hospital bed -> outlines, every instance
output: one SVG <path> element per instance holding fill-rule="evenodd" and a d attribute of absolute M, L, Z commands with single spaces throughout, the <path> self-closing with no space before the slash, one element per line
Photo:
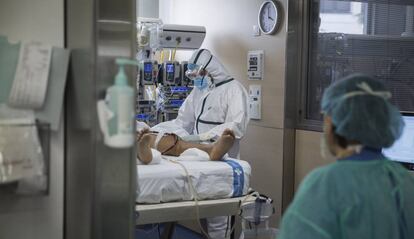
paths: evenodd
<path fill-rule="evenodd" d="M 187 158 L 184 160 L 174 157 L 165 156 L 160 164 L 152 165 L 137 165 L 138 179 L 137 199 L 136 210 L 137 214 L 136 225 L 141 225 L 154 223 L 175 222 L 181 220 L 196 220 L 203 218 L 218 216 L 229 216 L 236 215 L 239 211 L 240 203 L 245 199 L 244 195 L 248 194 L 251 171 L 250 165 L 245 161 L 233 159 L 229 158 L 223 161 L 200 161 L 195 158 Z M 169 234 L 168 229 L 163 238 L 169 238 Z M 170 230 L 174 224 L 170 223 Z M 196 195 L 197 197 L 197 202 L 194 201 Z M 187 183 L 190 179 L 191 184 Z"/>

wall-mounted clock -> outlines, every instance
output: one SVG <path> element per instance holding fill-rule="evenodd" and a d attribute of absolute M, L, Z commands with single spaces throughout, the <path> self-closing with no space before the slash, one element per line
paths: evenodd
<path fill-rule="evenodd" d="M 258 15 L 258 24 L 260 28 L 261 31 L 265 34 L 274 34 L 278 29 L 281 24 L 282 20 L 282 12 L 281 5 L 277 2 L 274 0 L 266 0 L 261 6 Z"/>

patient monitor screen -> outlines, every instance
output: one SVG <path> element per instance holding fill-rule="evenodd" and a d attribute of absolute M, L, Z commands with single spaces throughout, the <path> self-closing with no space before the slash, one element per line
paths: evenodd
<path fill-rule="evenodd" d="M 402 136 L 389 148 L 383 150 L 384 155 L 392 160 L 401 162 L 406 163 L 414 164 L 414 114 L 410 116 L 403 116 L 404 121 L 405 123 L 405 127 Z"/>
<path fill-rule="evenodd" d="M 174 65 L 172 64 L 167 64 L 166 67 L 166 72 L 169 73 L 174 73 Z"/>
<path fill-rule="evenodd" d="M 152 73 L 152 62 L 150 63 L 145 63 L 144 66 L 144 72 L 147 73 Z"/>

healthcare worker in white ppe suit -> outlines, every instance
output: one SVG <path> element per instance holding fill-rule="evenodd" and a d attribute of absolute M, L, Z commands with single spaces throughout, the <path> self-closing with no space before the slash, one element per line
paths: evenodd
<path fill-rule="evenodd" d="M 175 133 L 184 140 L 204 141 L 213 140 L 221 136 L 225 129 L 230 129 L 234 132 L 236 140 L 227 154 L 233 158 L 239 158 L 239 147 L 240 141 L 245 134 L 249 120 L 248 111 L 248 96 L 244 87 L 236 80 L 231 77 L 221 62 L 206 49 L 201 49 L 194 52 L 189 61 L 187 75 L 194 83 L 194 88 L 179 110 L 177 119 L 161 123 L 153 127 L 152 130 L 161 132 Z M 228 229 L 228 217 L 207 218 L 209 237 L 220 239 L 226 238 L 226 229 Z"/>

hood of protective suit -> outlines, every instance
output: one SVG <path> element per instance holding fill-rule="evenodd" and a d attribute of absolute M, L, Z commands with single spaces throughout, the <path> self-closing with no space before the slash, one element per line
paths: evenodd
<path fill-rule="evenodd" d="M 196 64 L 201 66 L 202 65 L 204 69 L 208 71 L 208 72 L 214 80 L 215 84 L 228 80 L 232 78 L 222 63 L 216 57 L 212 55 L 210 51 L 206 49 L 200 49 L 196 51 L 195 51 L 189 61 L 189 63 L 191 63 Z"/>

